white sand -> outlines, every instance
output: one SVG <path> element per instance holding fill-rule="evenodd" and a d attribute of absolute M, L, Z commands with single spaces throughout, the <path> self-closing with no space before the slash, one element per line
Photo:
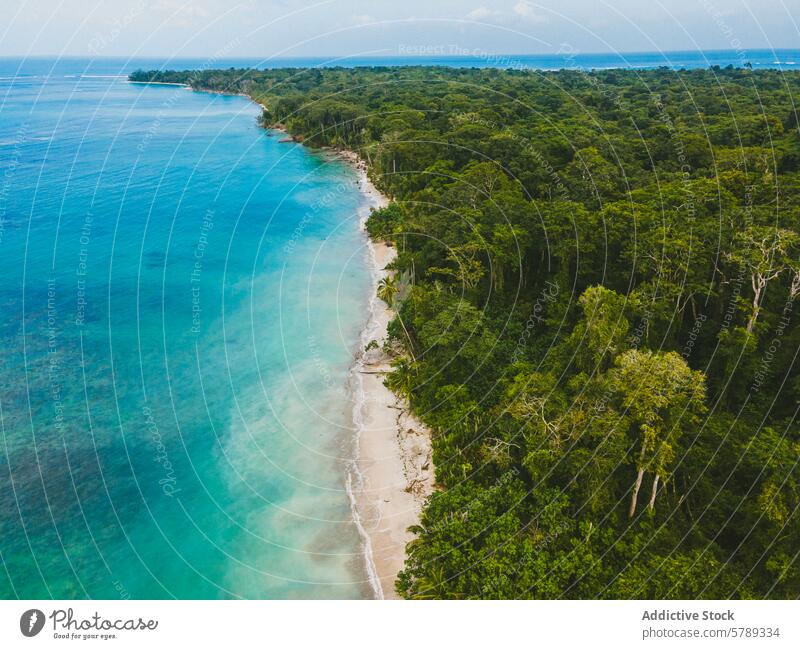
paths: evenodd
<path fill-rule="evenodd" d="M 352 472 L 348 479 L 354 506 L 354 517 L 363 537 L 365 561 L 373 590 L 377 598 L 397 598 L 394 583 L 398 572 L 404 567 L 406 545 L 412 538 L 407 527 L 418 523 L 422 505 L 433 489 L 434 477 L 429 433 L 426 428 L 407 411 L 406 404 L 383 385 L 384 374 L 390 370 L 390 358 L 380 348 L 362 352 L 369 342 L 375 340 L 381 348 L 393 313 L 382 300 L 372 297 L 369 321 L 362 333 L 361 351 L 353 369 L 354 403 L 354 419 L 358 432 L 358 452 Z M 396 256 L 396 251 L 384 243 L 370 242 L 374 285 L 388 272 L 383 269 Z M 375 208 L 388 202 L 368 180 L 363 165 L 359 164 L 360 187 Z"/>
<path fill-rule="evenodd" d="M 353 367 L 351 380 L 354 398 L 353 417 L 357 432 L 356 456 L 347 477 L 347 486 L 351 501 L 354 519 L 363 539 L 364 560 L 374 595 L 380 599 L 397 599 L 394 584 L 397 575 L 404 565 L 406 544 L 413 538 L 407 528 L 418 523 L 422 506 L 434 488 L 434 474 L 429 431 L 407 411 L 407 405 L 383 385 L 383 377 L 390 368 L 391 359 L 381 349 L 387 333 L 387 325 L 394 315 L 387 305 L 375 296 L 378 281 L 386 275 L 385 267 L 396 255 L 396 250 L 381 242 L 374 242 L 368 238 L 373 269 L 373 288 L 369 319 L 362 333 L 360 352 Z M 369 201 L 360 225 L 364 228 L 371 207 L 383 207 L 389 202 L 368 179 L 365 166 L 355 153 L 346 151 L 335 154 L 357 167 L 359 188 Z M 372 340 L 378 341 L 379 348 L 364 353 L 365 346 Z M 243 94 L 252 101 L 265 109 L 264 105 Z M 286 132 L 278 126 L 272 129 Z"/>

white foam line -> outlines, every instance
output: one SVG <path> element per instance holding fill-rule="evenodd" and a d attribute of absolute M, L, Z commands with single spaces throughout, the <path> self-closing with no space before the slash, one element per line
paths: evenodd
<path fill-rule="evenodd" d="M 386 599 L 375 564 L 371 538 L 363 525 L 358 506 L 357 493 L 363 494 L 364 486 L 364 478 L 359 468 L 360 450 L 360 441 L 364 428 L 364 410 L 366 402 L 366 395 L 363 384 L 364 350 L 369 341 L 373 339 L 373 332 L 377 328 L 376 315 L 378 306 L 377 288 L 382 272 L 378 267 L 374 246 L 366 231 L 366 223 L 372 207 L 380 206 L 385 200 L 371 185 L 363 168 L 358 167 L 361 192 L 367 199 L 360 218 L 359 225 L 367 238 L 370 262 L 371 280 L 371 294 L 368 319 L 359 339 L 360 348 L 351 370 L 350 381 L 353 388 L 353 408 L 352 417 L 355 429 L 354 454 L 349 466 L 346 478 L 346 487 L 350 502 L 353 519 L 363 543 L 365 566 L 368 578 L 376 599 Z"/>

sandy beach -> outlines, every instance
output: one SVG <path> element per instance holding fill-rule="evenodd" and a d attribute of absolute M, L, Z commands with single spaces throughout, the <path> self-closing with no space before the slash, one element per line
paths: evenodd
<path fill-rule="evenodd" d="M 398 572 L 404 567 L 405 547 L 412 537 L 407 528 L 417 523 L 423 503 L 433 489 L 434 478 L 429 431 L 407 411 L 406 404 L 384 385 L 383 380 L 392 359 L 381 350 L 393 312 L 386 304 L 375 296 L 373 291 L 369 319 L 361 337 L 361 351 L 354 365 L 352 379 L 354 398 L 353 416 L 357 431 L 357 455 L 349 478 L 355 519 L 363 538 L 365 561 L 371 584 L 377 598 L 397 598 L 394 583 Z M 385 243 L 370 241 L 370 255 L 373 267 L 374 286 L 388 272 L 384 270 L 396 255 L 396 251 Z M 379 207 L 387 203 L 387 199 L 378 192 L 367 178 L 365 168 L 352 155 L 346 158 L 358 165 L 360 189 L 367 196 L 370 207 Z M 379 346 L 364 353 L 364 348 L 374 339 Z M 366 220 L 367 211 L 362 217 L 362 228 Z"/>
<path fill-rule="evenodd" d="M 354 520 L 361 536 L 365 567 L 374 596 L 379 599 L 397 599 L 394 583 L 405 562 L 405 546 L 413 537 L 407 528 L 418 523 L 422 506 L 434 488 L 434 469 L 431 457 L 430 432 L 407 410 L 407 404 L 384 385 L 383 381 L 393 359 L 381 350 L 394 312 L 375 295 L 378 283 L 387 273 L 385 267 L 395 258 L 396 250 L 384 242 L 375 242 L 365 233 L 369 248 L 373 284 L 368 321 L 361 335 L 360 346 L 350 377 L 353 399 L 353 420 L 356 431 L 355 454 L 346 479 Z M 379 192 L 368 178 L 366 164 L 353 151 L 328 151 L 328 153 L 353 165 L 357 172 L 359 189 L 367 199 L 360 217 L 360 227 L 364 230 L 370 210 L 388 205 L 389 199 Z M 281 124 L 273 124 L 268 129 L 288 134 Z M 364 351 L 370 341 L 376 341 L 379 347 Z M 240 95 L 246 97 L 266 110 L 265 106 L 248 95 Z"/>

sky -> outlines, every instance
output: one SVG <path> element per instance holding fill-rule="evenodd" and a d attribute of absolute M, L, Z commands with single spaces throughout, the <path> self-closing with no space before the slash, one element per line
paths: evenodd
<path fill-rule="evenodd" d="M 0 56 L 59 55 L 63 56 L 252 57 L 265 59 L 301 56 L 339 57 L 360 55 L 373 56 L 541 54 L 551 53 L 630 52 L 660 50 L 793 48 L 800 43 L 800 0 L 456 0 L 118 0 L 1 0 L 4 14 L 0 27 Z"/>

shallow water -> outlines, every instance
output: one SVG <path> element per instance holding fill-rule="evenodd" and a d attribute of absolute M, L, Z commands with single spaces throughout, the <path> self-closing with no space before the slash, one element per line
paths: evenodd
<path fill-rule="evenodd" d="M 0 334 L 4 348 L 0 360 L 0 559 L 0 597 L 187 598 L 367 597 L 369 593 L 344 483 L 353 430 L 346 378 L 367 309 L 370 281 L 364 240 L 357 223 L 364 205 L 351 168 L 269 136 L 256 123 L 260 109 L 243 98 L 196 93 L 181 88 L 134 85 L 119 77 L 137 64 L 38 61 L 0 60 Z"/>

